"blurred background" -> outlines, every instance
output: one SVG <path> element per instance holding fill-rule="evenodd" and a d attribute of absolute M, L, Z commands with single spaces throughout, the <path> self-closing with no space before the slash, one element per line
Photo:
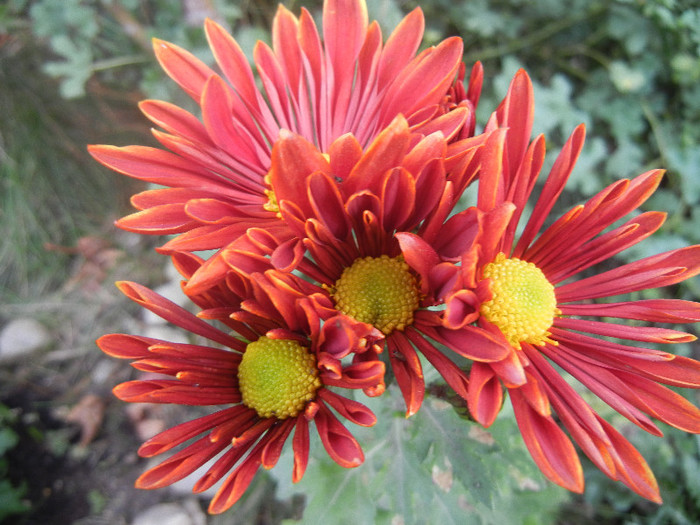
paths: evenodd
<path fill-rule="evenodd" d="M 153 36 L 179 44 L 211 63 L 201 24 L 209 16 L 228 27 L 250 57 L 256 39 L 270 41 L 269 29 L 278 3 L 271 0 L 4 0 L 0 5 L 0 399 L 0 523 L 134 524 L 303 523 L 408 523 L 521 523 L 700 524 L 700 439 L 664 426 L 665 438 L 651 437 L 597 405 L 647 458 L 660 483 L 664 506 L 652 505 L 607 478 L 586 462 L 586 494 L 574 496 L 547 483 L 534 467 L 508 414 L 486 433 L 460 418 L 449 404 L 433 402 L 407 422 L 391 388 L 380 427 L 360 436 L 368 464 L 349 473 L 315 458 L 303 482 L 291 487 L 289 464 L 260 474 L 242 501 L 221 517 L 205 517 L 206 499 L 190 495 L 187 482 L 168 490 L 137 491 L 132 484 L 149 463 L 135 455 L 140 442 L 157 432 L 194 416 L 182 407 L 123 404 L 111 396 L 112 386 L 136 376 L 128 365 L 103 356 L 93 342 L 103 333 L 124 332 L 176 340 L 184 336 L 141 312 L 117 293 L 114 280 L 134 280 L 176 299 L 179 285 L 166 259 L 152 250 L 163 241 L 118 231 L 112 221 L 130 211 L 128 200 L 142 185 L 102 168 L 87 155 L 86 143 L 156 145 L 136 104 L 144 98 L 164 99 L 195 111 L 191 102 L 160 69 L 153 56 L 150 40 Z M 661 188 L 643 208 L 669 212 L 663 231 L 621 256 L 621 262 L 700 242 L 700 7 L 696 0 L 469 0 L 368 0 L 370 17 L 379 21 L 386 37 L 407 12 L 420 4 L 426 15 L 426 47 L 452 34 L 464 38 L 466 66 L 480 59 L 485 67 L 484 90 L 478 112 L 482 126 L 519 67 L 525 67 L 535 83 L 535 132 L 547 135 L 550 162 L 577 123 L 586 122 L 589 138 L 562 201 L 568 205 L 582 201 L 615 180 L 658 167 L 669 170 Z M 695 279 L 672 289 L 644 294 L 699 300 L 700 283 Z M 698 344 L 676 345 L 678 353 L 699 358 Z M 317 16 L 322 2 L 307 0 L 302 4 Z M 284 4 L 298 14 L 302 1 L 289 1 Z"/>

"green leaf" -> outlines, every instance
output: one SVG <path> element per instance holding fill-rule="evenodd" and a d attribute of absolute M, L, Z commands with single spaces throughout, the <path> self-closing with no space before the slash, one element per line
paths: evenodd
<path fill-rule="evenodd" d="M 4 455 L 8 451 L 15 447 L 18 442 L 18 437 L 16 433 L 11 429 L 7 427 L 2 426 L 0 429 L 0 457 Z"/>
<path fill-rule="evenodd" d="M 404 418 L 402 400 L 396 388 L 389 388 L 381 398 L 363 401 L 375 411 L 380 421 L 372 428 L 351 429 L 365 451 L 365 463 L 354 469 L 344 469 L 328 458 L 318 438 L 311 439 L 312 456 L 305 476 L 296 487 L 289 482 L 292 462 L 289 446 L 279 463 L 271 472 L 278 484 L 278 498 L 285 499 L 300 491 L 306 495 L 306 506 L 302 523 L 374 523 L 383 524 L 442 523 L 447 524 L 478 523 L 524 523 L 529 517 L 540 523 L 553 513 L 566 492 L 545 481 L 525 450 L 511 414 L 506 409 L 502 418 L 488 431 L 476 424 L 460 418 L 447 402 L 432 398 L 426 399 L 420 411 L 409 419 Z"/>
<path fill-rule="evenodd" d="M 25 490 L 22 488 L 16 488 L 12 486 L 8 480 L 0 479 L 0 521 L 9 516 L 23 513 L 28 511 L 29 509 L 28 505 L 22 500 Z"/>

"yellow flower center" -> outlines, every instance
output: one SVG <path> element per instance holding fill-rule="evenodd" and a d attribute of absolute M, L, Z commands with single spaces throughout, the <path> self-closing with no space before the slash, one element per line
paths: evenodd
<path fill-rule="evenodd" d="M 519 349 L 522 342 L 538 345 L 548 342 L 557 344 L 548 337 L 555 317 L 561 313 L 557 306 L 554 288 L 539 268 L 532 263 L 515 258 L 507 259 L 503 253 L 499 253 L 494 262 L 486 264 L 482 277 L 490 279 L 490 290 L 493 296 L 491 300 L 482 304 L 480 310 L 481 315 L 487 320 L 498 327 L 512 346 Z"/>
<path fill-rule="evenodd" d="M 313 399 L 317 390 L 321 387 L 321 383 L 315 357 L 297 341 L 280 339 L 272 339 L 264 336 L 256 341 L 248 344 L 238 368 L 239 385 L 243 404 L 255 410 L 261 418 L 275 417 L 281 419 L 297 416 L 304 408 L 307 402 Z"/>
<path fill-rule="evenodd" d="M 332 296 L 339 311 L 359 321 L 371 324 L 387 335 L 394 330 L 402 330 L 413 322 L 413 315 L 419 306 L 420 296 L 415 276 L 410 271 L 409 267 L 401 257 L 390 258 L 386 255 L 377 258 L 369 257 L 356 259 L 352 265 L 345 269 L 333 288 Z"/>
<path fill-rule="evenodd" d="M 265 189 L 264 192 L 268 199 L 268 201 L 263 204 L 263 208 L 267 211 L 272 212 L 276 214 L 278 218 L 281 218 L 280 210 L 276 196 L 273 190 L 271 188 L 270 175 L 269 173 L 264 176 L 264 183 L 271 189 Z"/>

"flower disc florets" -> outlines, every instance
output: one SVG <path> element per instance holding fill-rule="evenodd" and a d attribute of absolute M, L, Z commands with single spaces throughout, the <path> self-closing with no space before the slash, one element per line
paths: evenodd
<path fill-rule="evenodd" d="M 413 315 L 419 306 L 420 296 L 415 276 L 410 272 L 410 268 L 401 257 L 391 258 L 383 254 L 380 258 L 368 257 L 356 259 L 351 266 L 346 268 L 334 286 L 332 296 L 339 311 L 359 321 L 371 324 L 387 335 L 395 330 L 402 330 L 413 322 Z"/>
<path fill-rule="evenodd" d="M 264 182 L 268 188 L 264 189 L 264 193 L 268 200 L 263 204 L 263 208 L 267 211 L 275 213 L 278 218 L 282 218 L 281 217 L 279 206 L 276 195 L 271 188 L 270 174 L 268 173 L 264 178 Z"/>
<path fill-rule="evenodd" d="M 492 299 L 482 304 L 480 312 L 485 319 L 498 327 L 512 346 L 520 349 L 520 343 L 524 342 L 540 346 L 546 342 L 556 343 L 548 338 L 550 334 L 548 330 L 553 324 L 555 316 L 561 313 L 557 308 L 554 288 L 539 268 L 532 263 L 515 258 L 507 259 L 503 253 L 499 253 L 494 261 L 486 265 L 482 277 L 490 279 L 490 287 Z"/>
<path fill-rule="evenodd" d="M 304 408 L 307 402 L 313 399 L 321 384 L 315 358 L 306 347 L 294 340 L 272 339 L 264 336 L 247 346 L 238 369 L 239 386 L 243 403 L 257 412 L 259 416 L 265 418 L 274 417 L 281 419 L 297 416 Z"/>

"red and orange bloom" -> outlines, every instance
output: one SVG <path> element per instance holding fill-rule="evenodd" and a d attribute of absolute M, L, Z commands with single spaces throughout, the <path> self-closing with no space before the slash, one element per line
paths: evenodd
<path fill-rule="evenodd" d="M 305 472 L 309 453 L 309 433 L 312 420 L 328 454 L 342 467 L 360 466 L 364 458 L 360 445 L 333 412 L 358 425 L 371 426 L 377 421 L 374 414 L 362 404 L 341 395 L 342 389 L 383 390 L 384 364 L 376 360 L 359 361 L 352 364 L 340 362 L 348 352 L 373 353 L 371 327 L 350 324 L 341 317 L 330 317 L 323 324 L 310 307 L 291 308 L 298 300 L 286 292 L 283 282 L 272 282 L 264 275 L 256 275 L 253 282 L 237 278 L 213 287 L 205 294 L 192 296 L 192 300 L 203 309 L 198 317 L 142 286 L 129 282 L 118 283 L 119 288 L 131 299 L 184 330 L 212 342 L 212 346 L 178 343 L 124 334 L 105 335 L 98 340 L 99 347 L 110 356 L 132 360 L 132 367 L 152 374 L 163 374 L 163 378 L 130 381 L 116 386 L 113 392 L 124 401 L 220 407 L 210 414 L 175 426 L 146 441 L 138 451 L 142 457 L 153 457 L 196 439 L 138 478 L 135 486 L 146 489 L 160 488 L 180 480 L 211 460 L 213 464 L 194 486 L 196 493 L 206 490 L 224 478 L 209 506 L 210 513 L 220 513 L 232 506 L 246 490 L 260 466 L 270 470 L 278 461 L 284 444 L 293 431 L 292 446 L 294 454 L 293 481 L 299 481 Z M 200 266 L 202 261 L 192 255 L 177 254 L 173 260 L 188 279 Z M 232 336 L 204 321 L 201 317 L 220 321 L 239 335 Z"/>
<path fill-rule="evenodd" d="M 641 455 L 620 433 L 596 413 L 553 365 L 567 372 L 622 415 L 649 433 L 663 435 L 651 417 L 688 432 L 700 433 L 700 410 L 664 385 L 691 388 L 700 388 L 700 363 L 695 360 L 628 342 L 671 344 L 696 340 L 694 335 L 665 328 L 624 324 L 591 319 L 606 317 L 654 323 L 686 323 L 700 321 L 700 304 L 688 300 L 662 299 L 596 303 L 598 299 L 679 283 L 700 274 L 700 245 L 674 250 L 597 273 L 589 271 L 597 263 L 606 261 L 655 232 L 663 224 L 666 214 L 653 211 L 639 213 L 617 227 L 605 230 L 637 209 L 656 190 L 664 172 L 652 170 L 630 180 L 618 180 L 582 205 L 576 206 L 542 229 L 575 164 L 585 138 L 583 125 L 574 131 L 555 162 L 517 242 L 516 229 L 544 161 L 544 140 L 541 135 L 529 144 L 533 110 L 532 86 L 523 70 L 515 77 L 508 96 L 487 125 L 488 139 L 483 147 L 477 205 L 473 212 L 479 221 L 479 233 L 473 237 L 473 246 L 461 256 L 461 288 L 451 292 L 447 298 L 443 324 L 457 332 L 473 324 L 496 337 L 508 355 L 496 363 L 474 362 L 470 372 L 467 399 L 472 416 L 487 427 L 494 421 L 503 401 L 502 383 L 507 389 L 519 426 L 529 451 L 547 478 L 573 491 L 583 491 L 583 475 L 576 450 L 554 416 L 588 457 L 611 478 L 622 481 L 634 491 L 652 501 L 661 502 L 655 478 Z"/>
<path fill-rule="evenodd" d="M 425 137 L 411 132 L 408 122 L 399 115 L 364 151 L 356 137 L 346 133 L 331 144 L 326 154 L 300 135 L 285 131 L 273 148 L 270 182 L 277 197 L 281 218 L 295 235 L 289 241 L 280 240 L 271 232 L 252 228 L 246 236 L 255 249 L 230 247 L 222 255 L 233 269 L 247 276 L 272 262 L 282 275 L 295 269 L 315 285 L 314 304 L 321 316 L 341 314 L 357 322 L 369 324 L 385 339 L 389 361 L 406 403 L 408 416 L 418 411 L 426 392 L 419 353 L 433 365 L 458 394 L 467 397 L 466 375 L 448 356 L 433 345 L 436 340 L 466 358 L 486 362 L 502 360 L 509 352 L 487 331 L 473 326 L 468 334 L 480 344 L 455 336 L 441 325 L 440 312 L 434 310 L 460 273 L 455 263 L 478 227 L 472 213 L 459 213 L 448 219 L 462 192 L 477 173 L 483 136 L 449 142 L 440 130 Z M 435 257 L 426 258 L 421 243 L 431 247 Z"/>
<path fill-rule="evenodd" d="M 271 164 L 271 150 L 282 130 L 291 131 L 314 143 L 324 153 L 339 136 L 352 132 L 363 148 L 399 114 L 403 114 L 417 134 L 453 126 L 455 109 L 463 127 L 457 131 L 462 135 L 474 132 L 474 107 L 480 95 L 482 72 L 480 64 L 474 67 L 468 90 L 458 83 L 463 78 L 462 41 L 455 36 L 415 55 L 423 37 L 424 19 L 419 7 L 406 16 L 384 44 L 378 22 L 369 23 L 365 0 L 325 0 L 322 39 L 309 12 L 303 9 L 299 18 L 280 5 L 272 26 L 272 48 L 259 41 L 253 54 L 262 89 L 258 88 L 253 70 L 238 44 L 223 28 L 209 19 L 205 24 L 206 34 L 221 75 L 179 46 L 155 39 L 155 54 L 167 74 L 201 106 L 201 119 L 170 103 L 154 100 L 141 102 L 141 111 L 161 129 L 152 132 L 165 149 L 140 146 L 90 146 L 90 152 L 100 163 L 119 172 L 166 188 L 149 190 L 133 196 L 132 203 L 139 211 L 116 222 L 122 229 L 147 234 L 177 235 L 159 249 L 166 254 L 178 251 L 192 252 L 223 248 L 251 227 L 279 228 L 277 199 L 267 177 Z M 220 259 L 214 256 L 202 269 L 208 275 L 198 277 L 211 285 L 224 271 Z"/>

